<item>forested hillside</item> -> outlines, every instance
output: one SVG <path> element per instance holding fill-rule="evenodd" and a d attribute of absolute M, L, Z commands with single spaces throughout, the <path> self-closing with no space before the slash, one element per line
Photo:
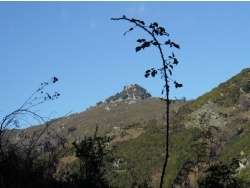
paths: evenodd
<path fill-rule="evenodd" d="M 79 187 L 83 185 L 95 186 L 120 187 L 158 187 L 164 158 L 164 127 L 165 102 L 161 100 L 141 93 L 130 93 L 130 96 L 143 96 L 141 97 L 122 97 L 129 87 L 125 87 L 120 96 L 116 95 L 117 100 L 106 100 L 83 112 L 52 120 L 46 124 L 25 129 L 1 130 L 1 187 L 31 187 L 35 185 L 39 187 Z M 222 184 L 226 187 L 248 187 L 250 172 L 249 162 L 250 156 L 249 138 L 250 102 L 250 69 L 248 68 L 207 93 L 192 101 L 171 101 L 170 125 L 170 156 L 166 174 L 164 187 L 181 187 L 185 184 L 194 187 L 198 183 L 202 188 L 209 184 L 214 185 L 215 175 L 219 178 L 217 183 Z M 19 181 L 25 177 L 27 181 Z M 148 93 L 145 89 L 139 90 Z M 31 181 L 28 177 L 33 177 Z"/>

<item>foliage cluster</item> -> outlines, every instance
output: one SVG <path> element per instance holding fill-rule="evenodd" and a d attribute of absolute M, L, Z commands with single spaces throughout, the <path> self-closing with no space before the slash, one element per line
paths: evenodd
<path fill-rule="evenodd" d="M 76 151 L 76 157 L 79 158 L 80 162 L 80 170 L 78 174 L 76 174 L 78 182 L 80 181 L 80 185 L 83 186 L 83 185 L 89 187 L 108 187 L 107 183 L 103 177 L 106 172 L 105 173 L 104 162 L 104 157 L 107 157 L 108 153 L 106 147 L 105 149 L 107 143 L 111 140 L 107 137 L 98 137 L 97 135 L 98 127 L 97 125 L 95 133 L 93 138 L 91 137 L 86 138 L 79 143 L 80 144 L 73 143 L 73 145 Z M 78 187 L 80 187 L 79 184 Z"/>
<path fill-rule="evenodd" d="M 239 165 L 238 160 L 236 160 L 234 159 L 231 164 L 227 165 L 220 163 L 216 163 L 212 165 L 206 170 L 206 174 L 204 178 L 200 180 L 199 187 L 204 188 L 215 188 L 213 187 L 222 188 L 242 188 L 243 186 L 243 182 L 239 179 L 236 176 L 236 169 L 237 169 Z"/>

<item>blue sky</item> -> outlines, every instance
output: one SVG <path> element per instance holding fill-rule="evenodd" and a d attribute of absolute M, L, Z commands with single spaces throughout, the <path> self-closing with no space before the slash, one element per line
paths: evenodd
<path fill-rule="evenodd" d="M 180 89 L 171 88 L 171 97 L 194 99 L 212 89 L 249 66 L 250 60 L 250 2 L 0 2 L 0 86 L 1 90 L 0 115 L 2 117 L 16 109 L 39 87 L 40 83 L 48 80 L 54 76 L 59 77 L 59 82 L 48 87 L 48 92 L 58 91 L 61 95 L 58 100 L 45 103 L 37 108 L 41 115 L 53 118 L 62 116 L 73 110 L 73 114 L 79 112 L 123 90 L 124 85 L 136 83 L 147 89 L 154 97 L 160 97 L 163 84 L 161 78 L 144 78 L 144 71 L 153 67 L 158 68 L 161 64 L 160 58 L 156 49 L 149 49 L 136 53 L 137 39 L 146 37 L 143 32 L 137 29 L 123 37 L 123 33 L 133 25 L 124 21 L 111 21 L 111 17 L 119 17 L 123 15 L 143 20 L 148 24 L 155 21 L 165 28 L 170 35 L 170 39 L 180 45 L 180 51 L 170 48 L 165 51 L 166 56 L 174 52 L 180 63 L 174 69 L 172 78 L 185 86 Z"/>

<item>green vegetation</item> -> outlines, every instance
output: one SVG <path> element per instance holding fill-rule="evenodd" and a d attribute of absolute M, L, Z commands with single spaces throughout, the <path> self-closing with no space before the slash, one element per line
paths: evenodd
<path fill-rule="evenodd" d="M 200 180 L 199 187 L 204 188 L 215 188 L 213 187 L 220 188 L 241 188 L 244 186 L 242 181 L 236 176 L 236 169 L 237 169 L 239 165 L 238 160 L 236 160 L 234 159 L 230 165 L 219 164 L 217 163 L 212 165 L 206 170 L 206 174 L 204 178 Z"/>
<path fill-rule="evenodd" d="M 205 94 L 198 98 L 190 104 L 190 108 L 191 110 L 195 110 L 199 107 L 207 103 L 209 100 L 219 105 L 220 106 L 227 107 L 234 106 L 238 104 L 240 93 L 241 95 L 241 87 L 244 92 L 248 92 L 249 82 L 249 78 L 250 78 L 249 74 L 250 70 L 249 68 L 245 68 L 247 69 L 242 70 L 242 72 L 233 77 L 226 82 L 225 83 L 221 83 L 218 87 L 214 88 L 212 91 Z"/>
<path fill-rule="evenodd" d="M 132 185 L 146 185 L 156 187 L 159 185 L 159 177 L 152 179 L 154 173 L 160 172 L 162 164 L 164 160 L 164 128 L 165 128 L 163 124 L 159 124 L 154 120 L 146 124 L 136 125 L 144 128 L 145 132 L 138 137 L 121 143 L 114 143 L 113 145 L 114 149 L 112 150 L 113 154 L 114 160 L 117 164 L 115 169 L 108 177 L 111 185 L 117 187 L 132 187 Z M 192 150 L 191 144 L 199 135 L 200 130 L 192 128 L 189 129 L 181 128 L 177 131 L 171 127 L 171 131 L 173 135 L 170 140 L 170 147 L 171 155 L 169 161 L 168 172 L 166 176 L 166 182 L 169 182 L 165 186 L 169 187 L 173 182 L 175 178 L 185 161 L 192 157 L 194 157 L 194 153 L 191 152 Z"/>
<path fill-rule="evenodd" d="M 163 119 L 164 109 L 164 102 L 155 98 L 139 100 L 132 104 L 120 102 L 113 106 L 110 111 L 105 110 L 104 102 L 84 113 L 77 114 L 51 121 L 37 129 L 39 127 L 32 127 L 26 130 L 14 130 L 8 133 L 6 130 L 1 132 L 2 153 L 0 157 L 1 187 L 48 187 L 79 187 L 83 186 L 100 187 L 158 187 L 160 183 L 160 175 L 165 156 L 165 128 Z M 197 183 L 202 187 L 237 187 L 247 188 L 250 174 L 249 161 L 250 148 L 249 144 L 250 124 L 245 111 L 227 111 L 227 107 L 223 107 L 221 113 L 229 122 L 230 126 L 220 128 L 216 127 L 211 132 L 209 126 L 203 128 L 186 128 L 183 124 L 191 118 L 187 116 L 187 112 L 192 113 L 195 100 L 185 103 L 179 102 L 171 103 L 171 109 L 176 111 L 171 113 L 171 118 L 169 151 L 170 155 L 164 181 L 163 187 L 176 187 L 184 183 L 194 188 Z M 21 143 L 28 143 L 26 139 L 32 143 L 39 142 L 28 150 Z M 199 179 L 190 179 L 197 171 L 199 167 Z M 177 111 L 172 107 L 178 103 L 179 107 Z M 16 142 L 11 142 L 2 138 L 10 138 Z M 221 145 L 213 144 L 225 139 Z M 98 132 L 92 127 L 98 124 Z M 198 101 L 206 101 L 200 97 Z M 201 114 L 200 118 L 207 118 Z M 108 121 L 101 121 L 104 117 Z M 111 140 L 104 135 L 111 136 Z M 90 124 L 85 125 L 83 120 Z M 118 126 L 113 127 L 111 122 Z M 100 121 L 95 122 L 95 117 Z M 73 145 L 71 140 L 75 141 Z M 63 159 L 67 161 L 63 163 Z"/>
<path fill-rule="evenodd" d="M 228 146 L 221 156 L 220 159 L 223 163 L 229 164 L 232 159 L 234 158 L 241 159 L 248 158 L 250 153 L 250 144 L 249 146 L 250 140 L 250 136 L 249 138 L 250 130 L 250 123 L 248 120 L 248 122 L 242 125 L 241 126 L 238 137 L 231 141 L 230 146 L 229 148 Z"/>
<path fill-rule="evenodd" d="M 146 132 L 142 133 L 139 137 L 120 143 L 115 143 L 113 146 L 114 150 L 113 151 L 113 155 L 115 164 L 117 164 L 115 170 L 109 177 L 110 183 L 116 187 L 131 187 L 136 184 L 141 185 L 145 184 L 149 185 L 151 181 L 151 175 L 160 168 L 164 158 L 162 154 L 164 153 L 164 144 L 163 140 L 164 136 L 162 133 L 162 126 L 157 126 L 156 121 L 152 121 L 144 125 L 140 125 L 145 128 Z"/>

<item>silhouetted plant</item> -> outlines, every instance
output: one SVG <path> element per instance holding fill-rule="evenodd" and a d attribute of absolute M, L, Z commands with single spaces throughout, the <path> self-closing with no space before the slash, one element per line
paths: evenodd
<path fill-rule="evenodd" d="M 50 119 L 41 116 L 31 109 L 47 101 L 56 99 L 61 95 L 56 92 L 52 95 L 44 92 L 44 88 L 49 85 L 57 82 L 58 78 L 54 77 L 48 82 L 43 82 L 37 90 L 22 104 L 20 108 L 5 116 L 0 123 L 0 187 L 49 187 L 49 184 L 54 181 L 53 177 L 58 161 L 59 152 L 55 153 L 51 153 L 53 148 L 59 148 L 59 145 L 52 145 L 48 140 L 44 142 L 41 138 L 44 133 L 49 130 L 49 126 L 55 121 L 47 121 Z M 15 129 L 21 127 L 21 122 L 25 122 L 29 124 L 31 118 L 35 119 L 38 123 L 42 125 L 40 130 L 28 136 L 23 132 L 16 135 Z"/>
<path fill-rule="evenodd" d="M 73 180 L 77 185 L 77 187 L 85 186 L 88 187 L 108 187 L 108 185 L 104 177 L 105 171 L 105 167 L 104 163 L 105 157 L 107 157 L 108 152 L 107 147 L 107 143 L 111 141 L 109 137 L 101 137 L 97 136 L 98 127 L 97 125 L 95 132 L 94 137 L 86 137 L 78 144 L 75 142 L 72 143 L 74 147 L 76 150 L 76 157 L 78 157 L 80 161 L 80 167 L 79 172 L 78 172 L 72 176 L 74 176 Z"/>
<path fill-rule="evenodd" d="M 158 49 L 162 63 L 162 66 L 159 68 L 153 68 L 146 70 L 145 75 L 146 78 L 150 76 L 155 77 L 159 72 L 164 81 L 164 85 L 162 90 L 162 94 L 166 93 L 165 94 L 165 98 L 161 98 L 166 102 L 166 150 L 165 148 L 166 155 L 161 177 L 160 187 L 164 186 L 163 185 L 163 180 L 165 173 L 168 161 L 169 155 L 169 125 L 170 127 L 169 119 L 169 115 L 170 101 L 169 96 L 170 86 L 169 82 L 172 81 L 176 88 L 182 87 L 183 85 L 171 79 L 172 72 L 175 64 L 176 65 L 179 63 L 173 52 L 168 56 L 168 59 L 165 58 L 163 47 L 165 46 L 174 47 L 180 49 L 179 45 L 169 39 L 169 35 L 166 30 L 162 27 L 156 22 L 146 25 L 144 21 L 132 18 L 128 18 L 123 15 L 123 17 L 117 18 L 111 18 L 111 20 L 125 20 L 135 25 L 123 34 L 125 35 L 136 28 L 139 28 L 146 32 L 150 37 L 151 39 L 147 39 L 141 38 L 137 40 L 140 45 L 135 48 L 135 51 L 138 52 L 152 46 L 156 47 Z M 164 37 L 164 42 L 160 42 L 160 37 Z M 165 39 L 167 36 L 167 40 Z"/>
<path fill-rule="evenodd" d="M 210 166 L 205 172 L 205 178 L 204 178 L 200 181 L 199 186 L 201 188 L 241 188 L 243 184 L 243 182 L 239 179 L 237 178 L 236 174 L 236 170 L 239 166 L 239 161 L 235 159 L 233 159 L 232 163 L 228 165 L 227 165 L 220 163 L 216 163 Z"/>

